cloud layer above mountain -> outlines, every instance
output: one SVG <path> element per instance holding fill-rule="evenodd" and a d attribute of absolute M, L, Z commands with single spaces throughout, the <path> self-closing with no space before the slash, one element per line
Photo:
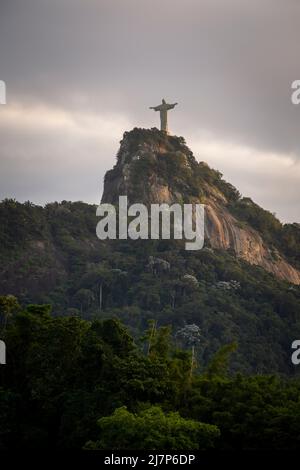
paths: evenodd
<path fill-rule="evenodd" d="M 295 0 L 179 0 L 84 0 L 2 0 L 0 7 L 0 78 L 7 84 L 7 105 L 0 105 L 0 198 L 9 197 L 41 203 L 65 199 L 99 203 L 101 196 L 103 175 L 112 166 L 123 131 L 135 127 L 158 127 L 158 116 L 147 108 L 158 104 L 163 96 L 170 101 L 178 101 L 179 105 L 170 115 L 171 130 L 178 135 L 183 135 L 199 160 L 204 160 L 217 169 L 244 194 L 278 215 L 282 221 L 300 221 L 299 205 L 300 201 L 300 106 L 291 104 L 291 83 L 300 77 L 300 63 L 297 55 L 300 38 L 300 3 Z"/>

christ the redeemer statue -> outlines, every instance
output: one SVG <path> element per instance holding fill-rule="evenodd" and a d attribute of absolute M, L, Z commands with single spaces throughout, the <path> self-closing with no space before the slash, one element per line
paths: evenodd
<path fill-rule="evenodd" d="M 160 111 L 161 129 L 162 132 L 168 133 L 168 128 L 167 113 L 169 110 L 174 108 L 178 103 L 170 104 L 166 103 L 166 102 L 163 98 L 162 100 L 162 104 L 159 105 L 154 107 L 150 107 L 150 109 L 152 109 L 156 111 Z"/>

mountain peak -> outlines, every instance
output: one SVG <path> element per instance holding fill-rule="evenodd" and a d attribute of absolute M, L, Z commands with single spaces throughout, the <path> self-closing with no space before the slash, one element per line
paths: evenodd
<path fill-rule="evenodd" d="M 113 169 L 106 173 L 105 178 L 104 192 L 102 198 L 102 202 L 117 203 L 119 195 L 127 195 L 130 202 L 142 202 L 146 204 L 156 203 L 197 202 L 210 194 L 225 201 L 234 200 L 240 197 L 238 191 L 231 185 L 223 180 L 221 173 L 212 169 L 204 162 L 197 162 L 192 152 L 186 144 L 184 137 L 167 134 L 155 128 L 149 129 L 135 128 L 132 130 L 124 133 L 117 156 L 117 162 Z M 161 185 L 162 192 L 159 190 Z"/>
<path fill-rule="evenodd" d="M 231 250 L 235 256 L 255 265 L 259 265 L 279 278 L 300 285 L 300 273 L 285 257 L 277 240 L 270 239 L 277 230 L 281 237 L 283 226 L 272 214 L 261 208 L 249 198 L 242 198 L 238 190 L 223 179 L 221 172 L 211 169 L 206 162 L 198 162 L 182 137 L 169 135 L 155 128 L 149 129 L 134 128 L 133 130 L 124 133 L 117 156 L 117 161 L 113 169 L 108 171 L 105 176 L 102 203 L 118 204 L 119 195 L 127 195 L 129 204 L 138 202 L 145 204 L 201 203 L 205 205 L 205 226 L 206 246 L 217 250 Z"/>

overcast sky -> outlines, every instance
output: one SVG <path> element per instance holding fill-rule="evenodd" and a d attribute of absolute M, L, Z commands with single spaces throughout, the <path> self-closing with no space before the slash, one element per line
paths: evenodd
<path fill-rule="evenodd" d="M 224 174 L 225 178 L 242 192 L 286 222 L 300 221 L 300 105 L 296 106 L 291 103 L 291 83 L 300 77 L 300 0 L 0 0 L 0 79 L 7 83 L 7 105 L 0 105 L 0 198 L 13 197 L 21 201 L 28 200 L 41 204 L 62 199 L 100 203 L 105 172 L 113 166 L 123 132 L 134 127 L 159 127 L 159 116 L 147 107 L 159 104 L 162 98 L 180 103 L 170 114 L 170 127 L 173 134 L 183 135 L 199 161 L 204 161 Z"/>

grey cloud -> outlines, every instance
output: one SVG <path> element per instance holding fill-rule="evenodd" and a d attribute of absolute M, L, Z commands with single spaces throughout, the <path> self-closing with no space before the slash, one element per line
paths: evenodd
<path fill-rule="evenodd" d="M 148 106 L 157 104 L 163 96 L 181 104 L 170 117 L 172 129 L 175 133 L 191 138 L 198 129 L 210 132 L 218 139 L 264 151 L 287 155 L 292 154 L 295 161 L 300 161 L 300 142 L 299 138 L 300 108 L 292 105 L 290 98 L 292 81 L 300 77 L 300 67 L 297 51 L 300 38 L 300 3 L 295 0 L 168 0 L 161 1 L 119 0 L 2 0 L 0 8 L 0 79 L 7 81 L 8 103 L 22 103 L 32 107 L 42 103 L 45 107 L 62 109 L 71 114 L 81 112 L 104 116 L 123 115 L 133 125 L 151 127 L 158 124 L 157 117 L 149 112 Z M 62 131 L 53 136 L 53 130 L 22 135 L 19 129 L 0 127 L 1 149 L 1 196 L 14 195 L 21 199 L 33 199 L 37 202 L 64 198 L 92 200 L 100 190 L 98 184 L 103 178 L 104 172 L 112 166 L 120 135 L 112 134 L 109 141 L 100 138 L 88 143 L 88 135 L 78 139 L 75 134 L 66 136 Z M 246 174 L 237 160 L 237 186 L 275 211 L 278 203 L 273 185 L 265 185 L 264 195 L 257 187 L 257 175 Z M 286 220 L 296 219 L 299 203 L 299 190 L 295 189 L 295 203 L 282 194 L 280 216 Z M 77 163 L 70 174 L 64 166 L 58 166 L 64 152 L 66 160 L 74 159 Z M 229 180 L 233 173 L 224 162 L 225 175 Z M 45 157 L 51 166 L 51 171 L 45 174 Z M 296 187 L 291 168 L 290 184 Z M 284 184 L 290 185 L 286 174 Z M 199 155 L 200 159 L 206 160 L 205 155 Z M 274 171 L 270 168 L 270 181 Z M 91 166 L 86 168 L 86 158 Z M 87 175 L 82 182 L 81 174 Z"/>

